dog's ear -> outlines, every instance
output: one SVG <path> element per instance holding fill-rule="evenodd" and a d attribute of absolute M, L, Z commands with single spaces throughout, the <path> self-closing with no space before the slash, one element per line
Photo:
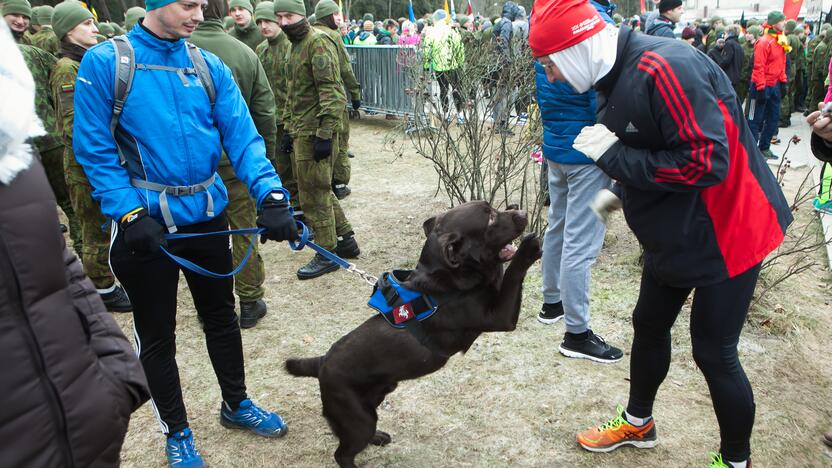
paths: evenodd
<path fill-rule="evenodd" d="M 436 221 L 436 216 L 434 216 L 424 221 L 423 225 L 423 229 L 426 237 L 428 237 L 432 231 L 435 225 Z"/>
<path fill-rule="evenodd" d="M 452 268 L 458 268 L 461 264 L 463 259 L 461 254 L 462 238 L 457 232 L 451 232 L 441 235 L 439 239 L 441 255 L 446 264 Z"/>

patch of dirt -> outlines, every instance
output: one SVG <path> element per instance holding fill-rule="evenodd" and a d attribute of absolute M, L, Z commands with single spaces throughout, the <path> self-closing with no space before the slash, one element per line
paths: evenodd
<path fill-rule="evenodd" d="M 543 326 L 535 320 L 541 303 L 540 267 L 535 265 L 527 278 L 520 321 L 516 332 L 484 334 L 465 356 L 454 356 L 445 368 L 430 376 L 400 384 L 379 409 L 379 428 L 392 433 L 393 443 L 385 447 L 370 447 L 357 457 L 360 465 L 375 467 L 560 466 L 707 466 L 707 452 L 718 450 L 719 434 L 705 381 L 691 357 L 687 307 L 674 329 L 672 367 L 658 395 L 655 412 L 661 444 L 654 450 L 621 449 L 609 454 L 590 454 L 575 443 L 575 433 L 613 417 L 616 403 L 627 404 L 629 359 L 609 366 L 564 358 L 557 351 L 564 325 Z M 217 422 L 221 398 L 186 284 L 181 282 L 177 338 L 178 360 L 185 401 L 198 447 L 210 466 L 335 466 L 332 454 L 338 444 L 322 416 L 317 380 L 291 377 L 282 369 L 285 358 L 321 355 L 336 340 L 372 314 L 366 303 L 372 288 L 344 271 L 301 283 L 294 272 L 310 258 L 310 252 L 293 253 L 283 244 L 267 243 L 260 252 L 267 265 L 267 315 L 256 328 L 243 331 L 247 381 L 250 396 L 256 403 L 279 412 L 290 426 L 284 439 L 270 440 L 221 427 Z M 755 391 L 757 411 L 752 447 L 755 466 L 831 466 L 832 452 L 819 441 L 820 434 L 832 427 L 832 408 L 829 403 L 832 374 L 827 355 L 831 317 L 829 274 L 824 272 L 809 272 L 785 284 L 780 303 L 799 326 L 779 337 L 756 325 L 747 326 L 740 343 L 741 358 Z M 363 252 L 356 265 L 372 273 L 414 265 L 423 242 L 422 221 L 449 206 L 442 197 L 435 197 L 436 175 L 427 161 L 406 150 L 401 157 L 384 148 L 383 140 L 396 124 L 377 117 L 352 121 L 353 194 L 342 202 Z M 637 298 L 640 273 L 637 244 L 619 214 L 613 216 L 602 253 L 593 271 L 592 328 L 611 343 L 628 351 L 632 340 L 630 314 Z M 121 457 L 124 466 L 165 466 L 164 441 L 149 403 L 134 413 Z M 125 333 L 132 337 L 132 318 L 128 313 L 116 316 Z"/>

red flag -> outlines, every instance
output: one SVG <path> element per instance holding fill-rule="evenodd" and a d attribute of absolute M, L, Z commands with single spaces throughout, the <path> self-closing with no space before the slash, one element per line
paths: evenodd
<path fill-rule="evenodd" d="M 467 9 L 466 14 L 469 16 L 471 16 L 473 12 L 471 1 L 472 0 L 468 0 L 467 5 Z"/>
<path fill-rule="evenodd" d="M 640 0 L 640 13 L 643 14 L 646 12 L 645 0 Z M 790 0 L 786 0 L 784 1 L 788 1 Z"/>
<path fill-rule="evenodd" d="M 792 19 L 797 20 L 798 16 L 804 0 L 784 0 L 783 12 L 787 20 L 788 19 Z"/>

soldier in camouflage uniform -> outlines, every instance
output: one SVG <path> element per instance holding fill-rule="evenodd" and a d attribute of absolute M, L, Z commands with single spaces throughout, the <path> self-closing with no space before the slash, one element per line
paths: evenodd
<path fill-rule="evenodd" d="M 743 67 L 740 74 L 740 79 L 737 88 L 737 93 L 740 103 L 743 104 L 747 98 L 753 64 L 754 45 L 762 33 L 762 29 L 758 26 L 750 26 L 747 30 L 742 46 L 744 57 Z"/>
<path fill-rule="evenodd" d="M 226 11 L 225 0 L 208 0 L 203 20 L 188 40 L 202 49 L 215 54 L 230 68 L 258 132 L 264 139 L 267 157 L 274 166 L 275 131 L 274 97 L 265 72 L 255 53 L 244 44 L 225 32 L 222 19 Z M 234 288 L 240 303 L 240 328 L 252 328 L 268 312 L 264 298 L 265 267 L 255 242 L 246 266 L 234 278 Z M 256 204 L 250 195 L 247 185 L 238 178 L 227 156 L 223 155 L 217 170 L 228 192 L 228 204 L 225 211 L 231 229 L 249 228 L 256 225 Z M 240 264 L 249 248 L 251 236 L 232 236 L 232 257 L 235 264 Z"/>
<path fill-rule="evenodd" d="M 30 37 L 30 44 L 44 50 L 54 55 L 58 55 L 58 39 L 55 34 L 51 25 L 52 21 L 53 7 L 48 5 L 44 5 L 37 8 L 35 15 L 40 29 Z"/>
<path fill-rule="evenodd" d="M 794 31 L 797 38 L 797 45 L 798 51 L 796 59 L 796 70 L 795 79 L 792 91 L 792 101 L 795 112 L 804 112 L 806 109 L 804 104 L 806 91 L 806 64 L 805 31 L 802 26 L 798 26 Z"/>
<path fill-rule="evenodd" d="M 791 50 L 787 55 L 787 81 L 784 85 L 784 90 L 781 102 L 779 122 L 779 128 L 788 128 L 791 124 L 790 116 L 793 110 L 793 98 L 794 84 L 797 72 L 798 56 L 800 51 L 799 40 L 794 32 L 796 25 L 796 21 L 792 20 L 787 20 L 784 31 L 789 43 Z"/>
<path fill-rule="evenodd" d="M 339 7 L 333 0 L 320 0 L 316 6 L 315 11 L 316 21 L 314 27 L 331 38 L 340 58 L 339 64 L 340 76 L 346 88 L 346 92 L 354 110 L 358 110 L 361 105 L 361 90 L 360 85 L 354 74 L 350 57 L 342 40 L 339 28 L 343 20 Z M 341 119 L 341 129 L 338 134 L 338 150 L 333 169 L 333 192 L 339 200 L 347 197 L 352 192 L 348 186 L 351 174 L 351 165 L 349 159 L 349 113 L 345 106 Z"/>
<path fill-rule="evenodd" d="M 293 145 L 292 164 L 298 186 L 299 202 L 314 233 L 317 243 L 327 250 L 333 250 L 342 257 L 353 258 L 360 253 L 350 225 L 331 187 L 333 166 L 338 147 L 338 135 L 346 99 L 339 71 L 339 52 L 328 36 L 309 26 L 303 0 L 275 0 L 274 9 L 279 25 L 292 44 L 285 63 L 287 96 L 283 116 L 285 129 Z M 298 279 L 311 279 L 339 269 L 339 265 L 316 253 L 312 260 L 297 271 Z"/>
<path fill-rule="evenodd" d="M 816 89 L 817 83 L 815 79 L 816 73 L 814 61 L 815 61 L 815 52 L 819 46 L 823 45 L 825 39 L 829 30 L 832 25 L 825 23 L 821 26 L 820 31 L 817 36 L 808 42 L 807 49 L 807 94 L 805 104 L 806 109 L 810 112 L 817 107 L 818 101 L 815 101 Z"/>
<path fill-rule="evenodd" d="M 81 244 L 75 246 L 76 252 L 80 255 L 85 272 L 95 286 L 108 310 L 112 312 L 132 312 L 132 306 L 123 289 L 116 284 L 109 265 L 109 221 L 102 215 L 99 205 L 92 199 L 92 189 L 84 171 L 75 159 L 72 147 L 74 112 L 73 100 L 76 79 L 81 59 L 88 48 L 96 44 L 95 34 L 97 30 L 91 13 L 76 2 L 61 2 L 54 11 L 54 26 L 56 38 L 60 35 L 58 60 L 51 75 L 50 88 L 56 116 L 56 127 L 62 136 L 63 146 L 62 162 L 68 194 L 78 222 Z"/>
<path fill-rule="evenodd" d="M 235 20 L 235 25 L 233 29 L 228 32 L 228 34 L 244 43 L 254 52 L 257 46 L 265 39 L 260 32 L 253 19 L 253 6 L 249 0 L 231 0 L 228 13 Z"/>
<path fill-rule="evenodd" d="M 282 115 L 286 100 L 286 90 L 285 73 L 283 67 L 291 44 L 280 29 L 275 17 L 273 3 L 269 1 L 259 2 L 255 10 L 255 21 L 266 40 L 257 46 L 255 51 L 266 73 L 266 76 L 274 94 L 275 116 L 276 129 L 275 133 L 274 166 L 284 186 L 290 193 L 290 202 L 297 217 L 302 217 L 303 213 L 297 201 L 297 184 L 293 176 L 291 160 L 291 148 L 283 148 L 284 130 Z"/>
<path fill-rule="evenodd" d="M 812 55 L 812 68 L 810 76 L 810 80 L 809 93 L 806 106 L 808 110 L 817 109 L 818 103 L 823 101 L 825 97 L 827 88 L 826 81 L 828 74 L 828 66 L 830 59 L 830 43 L 832 43 L 832 35 L 827 31 L 820 43 L 815 48 Z"/>
<path fill-rule="evenodd" d="M 705 46 L 707 51 L 716 46 L 716 40 L 724 31 L 724 22 L 722 18 L 718 16 L 714 16 L 709 19 L 710 29 L 706 37 L 706 42 Z M 723 30 L 719 31 L 720 27 Z"/>
<path fill-rule="evenodd" d="M 2 14 L 15 40 L 19 44 L 30 44 L 30 40 L 31 36 L 28 32 L 32 16 L 32 9 L 28 0 L 2 0 Z"/>

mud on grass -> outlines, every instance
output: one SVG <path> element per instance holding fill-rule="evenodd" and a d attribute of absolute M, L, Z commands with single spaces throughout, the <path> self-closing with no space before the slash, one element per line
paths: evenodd
<path fill-rule="evenodd" d="M 541 302 L 539 265 L 534 265 L 527 279 L 521 317 L 516 332 L 483 334 L 465 356 L 454 356 L 445 368 L 432 375 L 400 384 L 379 409 L 379 428 L 392 433 L 393 443 L 385 447 L 369 447 L 356 459 L 360 465 L 375 467 L 561 466 L 707 466 L 707 452 L 718 450 L 718 431 L 705 382 L 691 358 L 687 306 L 674 327 L 672 365 L 654 407 L 660 443 L 654 450 L 621 449 L 609 454 L 590 454 L 575 444 L 575 433 L 613 417 L 616 403 L 626 404 L 629 373 L 628 353 L 620 364 L 604 365 L 561 357 L 556 350 L 564 330 L 562 323 L 546 327 L 535 320 Z M 270 466 L 335 466 L 332 454 L 338 444 L 322 416 L 317 380 L 290 377 L 282 368 L 285 358 L 321 355 L 336 340 L 372 314 L 365 304 L 372 288 L 344 271 L 300 283 L 294 272 L 312 256 L 309 252 L 292 253 L 285 245 L 267 243 L 260 252 L 266 264 L 268 314 L 257 327 L 243 332 L 248 390 L 254 402 L 278 411 L 290 425 L 287 437 L 273 441 L 220 427 L 218 420 L 221 397 L 186 285 L 181 282 L 177 339 L 178 361 L 184 396 L 198 447 L 210 466 L 235 467 Z M 815 326 L 777 337 L 756 326 L 747 326 L 740 344 L 741 357 L 756 394 L 757 416 L 752 442 L 755 466 L 831 466 L 832 454 L 819 440 L 820 434 L 832 427 L 832 410 L 829 405 L 832 374 L 827 356 L 830 316 L 828 275 L 810 271 L 782 303 L 792 313 Z M 353 194 L 343 202 L 363 252 L 355 263 L 374 274 L 397 267 L 413 267 L 423 242 L 422 221 L 447 207 L 443 199 L 434 197 L 437 176 L 426 160 L 406 151 L 401 158 L 383 148 L 382 141 L 395 124 L 377 118 L 352 121 Z M 629 316 L 637 298 L 640 273 L 637 245 L 619 213 L 612 220 L 601 256 L 593 271 L 592 328 L 611 343 L 628 351 L 633 337 Z M 149 403 L 134 413 L 121 457 L 124 466 L 164 466 L 164 440 Z M 116 316 L 125 333 L 132 338 L 132 320 L 128 313 Z"/>

